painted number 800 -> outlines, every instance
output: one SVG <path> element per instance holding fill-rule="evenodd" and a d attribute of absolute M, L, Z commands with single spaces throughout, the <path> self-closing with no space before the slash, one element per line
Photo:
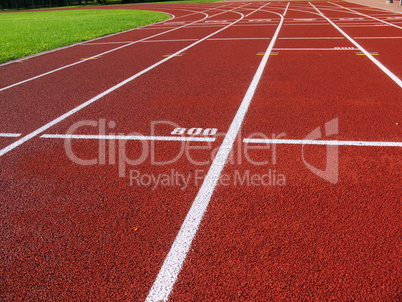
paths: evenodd
<path fill-rule="evenodd" d="M 171 135 L 198 135 L 211 136 L 216 134 L 217 133 L 217 129 L 215 128 L 205 128 L 207 129 L 199 128 L 189 128 L 191 129 L 183 128 L 175 128 L 171 133 Z"/>

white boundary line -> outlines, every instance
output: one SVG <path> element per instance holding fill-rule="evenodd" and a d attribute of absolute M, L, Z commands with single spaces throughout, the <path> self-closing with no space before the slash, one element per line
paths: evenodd
<path fill-rule="evenodd" d="M 391 23 L 377 18 L 373 17 L 369 15 L 364 14 L 340 5 L 336 4 L 337 3 L 327 2 L 333 5 L 335 5 L 339 7 L 347 10 L 354 13 L 355 14 L 359 15 L 364 16 L 371 19 L 393 26 L 399 29 L 402 29 L 402 27 Z"/>
<path fill-rule="evenodd" d="M 262 139 L 250 138 L 246 138 L 242 140 L 245 143 L 268 144 L 285 144 L 308 145 L 323 145 L 346 146 L 364 146 L 387 147 L 402 147 L 402 142 L 393 142 L 371 141 L 347 141 L 325 140 L 307 140 L 285 139 Z"/>
<path fill-rule="evenodd" d="M 0 150 L 0 157 L 36 136 L 42 133 L 60 122 L 93 103 L 114 91 L 130 82 L 158 66 L 173 58 L 177 55 L 185 51 L 202 42 L 235 24 L 243 18 L 243 14 L 241 17 L 236 21 L 214 32 L 195 42 L 160 61 L 139 72 L 123 81 L 110 88 L 78 106 L 67 112 L 55 119 L 32 132 L 21 138 L 15 142 Z M 238 8 L 240 8 L 250 4 L 244 4 L 240 6 L 224 12 L 230 12 Z"/>
<path fill-rule="evenodd" d="M 281 18 L 273 37 L 246 93 L 221 146 L 220 147 L 197 195 L 165 260 L 151 289 L 146 299 L 147 302 L 167 301 L 183 265 L 193 240 L 198 230 L 199 226 L 207 208 L 218 181 L 220 175 L 224 167 L 236 137 L 239 131 L 264 70 L 283 23 L 285 15 L 289 5 L 289 2 L 283 15 L 278 14 Z"/>
<path fill-rule="evenodd" d="M 145 136 L 139 135 L 141 136 L 119 135 L 80 135 L 76 134 L 76 135 L 72 134 L 68 135 L 69 134 L 45 134 L 40 136 L 41 138 L 52 139 L 84 139 L 99 140 L 97 139 L 104 140 L 130 140 L 153 141 L 185 141 L 208 142 L 214 142 L 216 138 L 206 137 L 194 137 L 172 136 Z"/>
<path fill-rule="evenodd" d="M 357 48 L 339 47 L 335 47 L 331 48 L 275 48 L 272 50 L 277 51 L 354 51 L 358 50 Z"/>
<path fill-rule="evenodd" d="M 354 37 L 354 39 L 402 39 L 402 37 Z"/>
<path fill-rule="evenodd" d="M 143 43 L 159 43 L 157 42 L 161 43 L 164 42 L 162 43 L 169 42 L 183 42 L 196 41 L 199 39 L 173 39 L 171 40 L 153 40 L 143 41 Z"/>
<path fill-rule="evenodd" d="M 0 137 L 18 137 L 22 135 L 23 134 L 17 133 L 0 133 Z"/>
<path fill-rule="evenodd" d="M 346 39 L 343 37 L 283 37 L 278 39 L 289 40 L 341 40 Z"/>
<path fill-rule="evenodd" d="M 395 82 L 398 86 L 402 88 L 402 81 L 394 74 L 380 62 L 375 58 L 365 49 L 352 38 L 348 35 L 332 21 L 327 17 L 310 2 L 308 3 L 324 18 L 333 26 L 343 35 L 363 53 L 379 68 Z"/>

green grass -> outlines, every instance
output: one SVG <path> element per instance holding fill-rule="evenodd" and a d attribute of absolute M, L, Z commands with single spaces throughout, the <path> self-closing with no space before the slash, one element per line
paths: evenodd
<path fill-rule="evenodd" d="M 91 9 L 85 10 L 45 11 L 39 11 L 8 13 L 0 13 L 0 26 L 1 30 L 0 39 L 0 63 L 30 55 L 40 52 L 75 43 L 140 26 L 168 19 L 168 15 L 163 13 L 147 11 L 115 9 L 106 10 L 104 9 Z"/>

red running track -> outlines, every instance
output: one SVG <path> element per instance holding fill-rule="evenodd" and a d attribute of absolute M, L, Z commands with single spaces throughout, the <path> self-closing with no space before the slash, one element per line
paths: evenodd
<path fill-rule="evenodd" d="M 317 301 L 398 301 L 402 299 L 401 150 L 401 67 L 402 15 L 344 2 L 269 2 L 219 3 L 206 4 L 152 4 L 120 7 L 150 9 L 169 13 L 174 17 L 164 22 L 109 36 L 0 66 L 0 103 L 3 109 L 0 124 L 1 184 L 1 300 L 6 301 Z"/>

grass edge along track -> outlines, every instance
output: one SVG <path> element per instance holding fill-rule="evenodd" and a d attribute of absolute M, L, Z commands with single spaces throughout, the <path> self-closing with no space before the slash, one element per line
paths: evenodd
<path fill-rule="evenodd" d="M 2 28 L 2 35 L 0 35 L 0 63 L 24 57 L 45 51 L 81 42 L 114 33 L 166 20 L 170 18 L 169 14 L 151 11 L 128 9 L 80 9 L 76 10 L 38 11 L 0 13 L 0 28 Z"/>

